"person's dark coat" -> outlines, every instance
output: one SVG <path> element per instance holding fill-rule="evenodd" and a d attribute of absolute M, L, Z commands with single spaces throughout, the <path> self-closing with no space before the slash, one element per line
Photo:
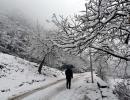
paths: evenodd
<path fill-rule="evenodd" d="M 73 78 L 73 74 L 72 69 L 69 68 L 65 71 L 66 79 L 70 79 Z"/>

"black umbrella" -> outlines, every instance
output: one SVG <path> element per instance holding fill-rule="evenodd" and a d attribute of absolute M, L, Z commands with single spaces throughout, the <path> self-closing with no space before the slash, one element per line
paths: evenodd
<path fill-rule="evenodd" d="M 71 64 L 64 64 L 62 67 L 65 69 L 71 68 L 71 69 L 75 67 Z"/>

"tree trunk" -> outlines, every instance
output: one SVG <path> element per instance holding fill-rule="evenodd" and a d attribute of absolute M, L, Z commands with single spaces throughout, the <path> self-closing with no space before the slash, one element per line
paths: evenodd
<path fill-rule="evenodd" d="M 93 70 L 92 61 L 91 52 L 91 48 L 89 48 L 90 58 L 90 62 L 91 74 L 92 83 L 94 83 L 93 74 Z"/>
<path fill-rule="evenodd" d="M 45 62 L 45 59 L 48 53 L 44 56 L 44 57 L 42 61 L 39 66 L 38 71 L 40 75 L 41 73 L 42 67 Z"/>

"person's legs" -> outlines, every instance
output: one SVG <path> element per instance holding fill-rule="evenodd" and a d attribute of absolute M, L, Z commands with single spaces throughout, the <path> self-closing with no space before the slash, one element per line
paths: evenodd
<path fill-rule="evenodd" d="M 67 78 L 66 81 L 66 87 L 68 90 L 69 86 L 68 88 L 69 82 Z"/>
<path fill-rule="evenodd" d="M 69 90 L 71 87 L 71 79 L 69 79 Z"/>

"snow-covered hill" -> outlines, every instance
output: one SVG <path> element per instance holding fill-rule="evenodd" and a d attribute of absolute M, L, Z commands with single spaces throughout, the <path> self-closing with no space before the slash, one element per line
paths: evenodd
<path fill-rule="evenodd" d="M 35 63 L 27 61 L 17 57 L 6 54 L 0 53 L 0 100 L 5 100 L 3 99 L 11 96 L 13 96 L 11 95 L 22 93 L 44 85 L 50 83 L 59 79 L 63 78 L 64 73 L 60 71 L 52 68 L 46 67 L 48 66 L 43 66 L 42 71 L 42 75 L 38 74 L 37 69 L 38 71 L 38 65 Z"/>

